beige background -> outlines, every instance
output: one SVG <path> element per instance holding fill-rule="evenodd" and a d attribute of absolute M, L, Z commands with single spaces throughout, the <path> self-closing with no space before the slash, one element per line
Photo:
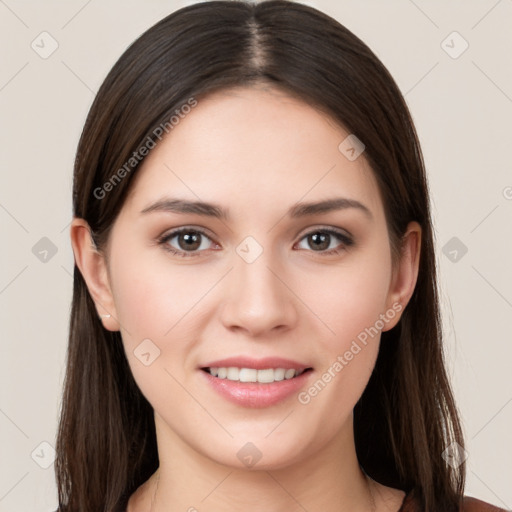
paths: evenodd
<path fill-rule="evenodd" d="M 510 509 L 512 505 L 512 383 L 511 374 L 512 346 L 512 167 L 510 155 L 512 104 L 512 0 L 449 1 L 403 0 L 382 1 L 320 0 L 311 4 L 332 15 L 362 39 L 375 51 L 396 79 L 410 106 L 423 145 L 431 186 L 449 367 L 465 426 L 469 459 L 467 493 Z M 73 260 L 67 234 L 71 215 L 71 182 L 74 153 L 86 114 L 101 81 L 120 54 L 144 29 L 185 3 L 176 1 L 108 0 L 29 1 L 0 0 L 0 124 L 1 142 L 0 220 L 2 243 L 0 254 L 0 512 L 53 511 L 56 505 L 52 450 L 54 446 L 65 358 Z M 51 49 L 52 37 L 59 47 L 45 60 L 31 46 L 32 41 L 39 52 Z M 57 253 L 48 252 L 45 262 L 41 260 L 48 245 L 47 236 Z M 458 57 L 466 42 L 470 46 Z M 461 243 L 468 249 L 462 256 Z"/>

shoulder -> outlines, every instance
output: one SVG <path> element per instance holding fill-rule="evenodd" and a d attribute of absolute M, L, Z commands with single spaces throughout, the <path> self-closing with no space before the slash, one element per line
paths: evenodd
<path fill-rule="evenodd" d="M 502 512 L 506 510 L 472 497 L 465 496 L 463 501 L 462 512 Z"/>
<path fill-rule="evenodd" d="M 460 509 L 460 512 L 507 512 L 506 510 L 475 498 L 474 497 L 464 496 Z M 414 496 L 414 491 L 410 491 L 405 497 L 401 507 L 398 512 L 416 512 L 420 510 L 417 502 Z"/>

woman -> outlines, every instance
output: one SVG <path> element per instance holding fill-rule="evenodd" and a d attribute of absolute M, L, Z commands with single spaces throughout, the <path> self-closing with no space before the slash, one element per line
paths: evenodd
<path fill-rule="evenodd" d="M 428 188 L 419 144 L 407 107 L 393 79 L 369 48 L 339 23 L 310 7 L 278 0 L 255 5 L 237 1 L 200 3 L 177 11 L 148 30 L 121 57 L 107 77 L 92 106 L 77 151 L 73 192 L 74 210 L 71 237 L 76 262 L 67 372 L 57 446 L 56 468 L 60 511 L 310 511 L 473 511 L 498 509 L 464 496 L 464 451 L 460 422 L 444 366 Z"/>

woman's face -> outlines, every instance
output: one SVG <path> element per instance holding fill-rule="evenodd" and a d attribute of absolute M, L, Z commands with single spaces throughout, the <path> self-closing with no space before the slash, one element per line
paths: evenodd
<path fill-rule="evenodd" d="M 399 292 L 391 271 L 391 254 L 383 206 L 372 171 L 348 133 L 313 108 L 274 89 L 242 88 L 214 94 L 200 101 L 147 156 L 112 231 L 107 249 L 108 272 L 114 307 L 111 313 L 119 321 L 126 354 L 137 385 L 154 408 L 159 443 L 178 446 L 221 463 L 237 467 L 280 468 L 326 450 L 352 435 L 352 412 L 370 377 L 379 348 L 380 332 L 394 327 L 400 316 Z"/>

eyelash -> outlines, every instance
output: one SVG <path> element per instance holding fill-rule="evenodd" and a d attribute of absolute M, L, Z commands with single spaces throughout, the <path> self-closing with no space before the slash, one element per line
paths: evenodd
<path fill-rule="evenodd" d="M 196 233 L 200 234 L 213 242 L 211 238 L 206 232 L 199 228 L 192 228 L 184 227 L 172 231 L 163 235 L 157 239 L 157 243 L 163 246 L 164 249 L 174 255 L 182 257 L 194 257 L 199 256 L 202 251 L 181 251 L 174 248 L 167 243 L 177 236 L 183 233 Z M 354 245 L 354 240 L 342 232 L 331 228 L 318 228 L 304 234 L 300 239 L 299 242 L 311 235 L 321 233 L 333 236 L 339 239 L 344 247 L 348 248 Z M 325 256 L 336 255 L 341 253 L 343 249 L 334 248 L 329 250 L 319 251 L 315 251 L 311 250 L 311 252 L 316 252 L 321 255 Z"/>

